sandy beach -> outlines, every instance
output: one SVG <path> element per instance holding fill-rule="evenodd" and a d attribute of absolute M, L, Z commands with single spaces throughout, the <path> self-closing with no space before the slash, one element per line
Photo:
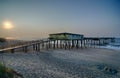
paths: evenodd
<path fill-rule="evenodd" d="M 120 58 L 120 51 L 118 51 L 107 49 L 90 48 L 87 48 L 83 49 L 65 50 L 52 50 L 39 52 L 23 53 L 18 52 L 13 54 L 9 53 L 2 54 L 3 58 L 4 61 L 6 66 L 11 68 L 15 70 L 19 73 L 23 75 L 24 77 L 25 78 L 120 78 Z M 2 61 L 2 59 L 0 56 L 0 60 Z"/>

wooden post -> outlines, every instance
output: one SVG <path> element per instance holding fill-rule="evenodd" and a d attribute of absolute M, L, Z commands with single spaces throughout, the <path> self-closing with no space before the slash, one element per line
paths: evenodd
<path fill-rule="evenodd" d="M 11 49 L 11 53 L 14 53 L 14 49 Z"/>
<path fill-rule="evenodd" d="M 86 49 L 88 45 L 87 44 L 87 38 L 85 42 L 86 47 Z"/>
<path fill-rule="evenodd" d="M 80 40 L 81 44 L 81 49 L 82 47 L 83 42 L 82 44 L 83 39 Z"/>
<path fill-rule="evenodd" d="M 38 50 L 36 51 L 40 51 L 40 43 L 38 43 Z"/>
<path fill-rule="evenodd" d="M 72 40 L 72 47 L 73 49 L 75 45 L 74 44 L 74 40 Z"/>
<path fill-rule="evenodd" d="M 33 43 L 33 50 L 35 50 L 35 47 Z"/>
<path fill-rule="evenodd" d="M 86 39 L 86 44 L 88 48 L 89 46 L 89 41 L 90 40 Z"/>
<path fill-rule="evenodd" d="M 42 50 L 44 47 L 44 42 L 42 40 Z"/>
<path fill-rule="evenodd" d="M 85 48 L 85 43 L 83 39 L 83 45 Z"/>
<path fill-rule="evenodd" d="M 55 49 L 55 39 L 54 42 L 53 48 Z"/>
<path fill-rule="evenodd" d="M 103 45 L 105 45 L 105 39 L 103 39 Z"/>
<path fill-rule="evenodd" d="M 88 47 L 90 47 L 90 40 L 88 38 L 88 42 L 86 43 L 88 43 Z"/>
<path fill-rule="evenodd" d="M 50 43 L 50 39 L 48 42 L 49 46 L 49 50 L 51 46 Z"/>
<path fill-rule="evenodd" d="M 99 46 L 101 46 L 101 39 L 99 39 Z"/>
<path fill-rule="evenodd" d="M 88 38 L 88 47 L 90 47 L 90 40 Z"/>
<path fill-rule="evenodd" d="M 85 40 L 83 38 L 83 48 L 85 48 Z"/>
<path fill-rule="evenodd" d="M 66 51 L 67 48 L 67 41 L 65 39 L 65 46 L 64 47 Z"/>
<path fill-rule="evenodd" d="M 60 50 L 62 47 L 62 40 L 60 40 Z"/>
<path fill-rule="evenodd" d="M 68 47 L 70 50 L 70 39 L 68 42 Z"/>
<path fill-rule="evenodd" d="M 24 51 L 27 52 L 27 46 L 24 46 Z"/>
<path fill-rule="evenodd" d="M 100 48 L 100 39 L 98 39 L 98 45 Z"/>
<path fill-rule="evenodd" d="M 58 39 L 57 41 L 57 49 L 58 47 Z"/>
<path fill-rule="evenodd" d="M 38 49 L 38 47 L 36 43 L 35 45 L 35 51 L 39 50 Z"/>
<path fill-rule="evenodd" d="M 91 40 L 90 44 L 91 42 L 91 47 L 93 47 L 93 40 L 91 38 L 90 42 Z"/>
<path fill-rule="evenodd" d="M 24 53 L 24 47 L 22 45 L 22 50 Z"/>
<path fill-rule="evenodd" d="M 95 40 L 93 40 L 94 42 L 94 49 L 95 47 Z"/>
<path fill-rule="evenodd" d="M 77 38 L 77 43 L 76 48 L 79 48 L 79 42 Z"/>
<path fill-rule="evenodd" d="M 48 42 L 46 42 L 46 50 L 48 50 Z"/>

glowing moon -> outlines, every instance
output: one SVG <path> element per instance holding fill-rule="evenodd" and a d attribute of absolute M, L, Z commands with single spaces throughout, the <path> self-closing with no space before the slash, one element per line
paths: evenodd
<path fill-rule="evenodd" d="M 5 21 L 3 24 L 4 29 L 12 29 L 13 27 L 12 23 L 8 21 Z"/>

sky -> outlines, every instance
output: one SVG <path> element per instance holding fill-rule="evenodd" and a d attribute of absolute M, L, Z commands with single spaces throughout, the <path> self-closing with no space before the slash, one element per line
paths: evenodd
<path fill-rule="evenodd" d="M 14 38 L 19 39 L 37 39 L 44 38 L 48 37 L 48 34 L 62 32 L 67 32 L 80 34 L 84 34 L 85 36 L 94 37 L 120 37 L 120 0 L 0 0 L 0 37 Z M 5 25 L 9 26 L 9 28 L 5 28 Z M 9 22 L 9 24 L 4 24 L 5 22 Z"/>

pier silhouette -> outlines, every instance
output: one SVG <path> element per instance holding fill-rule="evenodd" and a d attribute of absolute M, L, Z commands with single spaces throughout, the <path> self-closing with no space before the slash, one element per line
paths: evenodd
<path fill-rule="evenodd" d="M 17 45 L 13 47 L 3 48 L 5 49 L 0 49 L 0 53 L 9 52 L 13 53 L 18 51 L 25 52 L 33 51 L 40 52 L 42 50 L 49 50 L 53 49 L 51 50 L 58 49 L 73 49 L 77 48 L 75 49 L 81 48 L 81 49 L 83 48 L 92 47 L 96 48 L 94 47 L 104 45 L 111 43 L 109 42 L 113 42 L 115 38 L 113 37 L 84 37 L 84 35 L 78 34 L 68 33 L 64 32 L 66 33 L 61 33 L 49 34 L 49 37 L 45 39 L 33 41 L 30 41 L 26 43 Z"/>

